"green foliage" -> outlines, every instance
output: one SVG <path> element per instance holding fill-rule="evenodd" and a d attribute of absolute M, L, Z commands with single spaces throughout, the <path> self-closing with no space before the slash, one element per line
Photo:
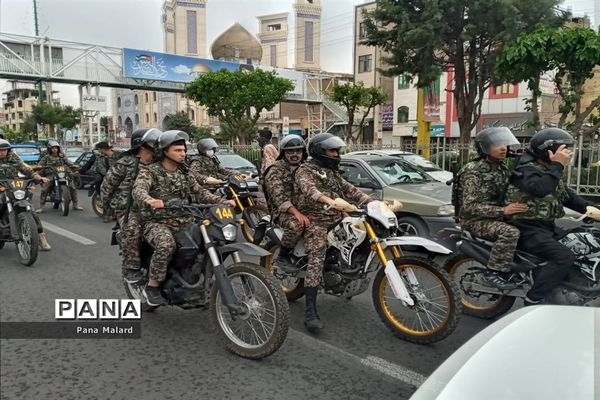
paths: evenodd
<path fill-rule="evenodd" d="M 196 142 L 202 139 L 207 138 L 213 137 L 213 129 L 210 127 L 202 126 L 200 127 L 195 127 L 194 131 L 191 135 L 192 139 Z"/>
<path fill-rule="evenodd" d="M 496 56 L 503 44 L 512 42 L 520 33 L 534 31 L 539 25 L 560 26 L 566 18 L 557 16 L 553 10 L 561 0 L 537 0 L 534 7 L 531 2 L 519 0 L 402 0 L 379 0 L 374 11 L 366 14 L 367 38 L 363 43 L 381 48 L 385 53 L 383 60 L 389 67 L 384 73 L 391 76 L 397 76 L 406 73 L 418 77 L 417 86 L 424 87 L 437 78 L 441 72 L 453 68 L 455 83 L 453 93 L 457 107 L 459 124 L 463 141 L 469 141 L 471 131 L 476 125 L 481 113 L 481 106 L 485 92 L 491 82 Z"/>
<path fill-rule="evenodd" d="M 269 72 L 258 69 L 250 72 L 244 71 L 230 71 L 224 69 L 200 75 L 186 86 L 185 96 L 190 99 L 206 107 L 209 115 L 214 117 L 218 117 L 222 125 L 226 126 L 227 133 L 245 143 L 251 136 L 262 109 L 271 110 L 285 98 L 285 94 L 293 89 L 293 84 L 290 80 L 276 76 L 275 72 Z"/>
<path fill-rule="evenodd" d="M 48 125 L 50 128 L 50 133 L 54 133 L 54 127 L 58 125 L 63 128 L 70 129 L 74 128 L 80 121 L 81 110 L 75 109 L 71 106 L 56 106 L 45 103 L 43 104 L 39 104 L 33 107 L 31 115 L 32 120 L 31 123 L 43 125 Z M 33 129 L 34 133 L 37 129 Z"/>
<path fill-rule="evenodd" d="M 195 131 L 196 127 L 192 123 L 188 115 L 185 111 L 180 111 L 175 113 L 169 114 L 165 117 L 165 130 L 179 130 L 183 131 L 187 133 L 192 137 Z"/>
<path fill-rule="evenodd" d="M 4 134 L 5 139 L 14 144 L 15 143 L 30 141 L 32 139 L 31 138 L 29 133 L 25 131 L 14 131 L 9 129 L 5 129 Z"/>
<path fill-rule="evenodd" d="M 366 118 L 375 106 L 383 104 L 386 100 L 386 94 L 378 87 L 365 87 L 363 81 L 356 84 L 346 84 L 336 85 L 329 94 L 331 100 L 342 105 L 345 108 L 348 115 L 348 124 L 347 137 L 356 143 L 361 137 Z M 354 128 L 355 113 L 359 111 L 363 112 L 357 128 Z"/>

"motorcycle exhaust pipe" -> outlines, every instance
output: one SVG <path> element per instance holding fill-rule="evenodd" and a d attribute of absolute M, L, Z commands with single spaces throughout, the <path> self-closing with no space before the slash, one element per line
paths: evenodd
<path fill-rule="evenodd" d="M 488 264 L 490 253 L 484 249 L 483 249 L 476 245 L 471 242 L 465 241 L 460 241 L 456 244 L 459 251 L 473 258 L 480 263 L 484 265 Z"/>

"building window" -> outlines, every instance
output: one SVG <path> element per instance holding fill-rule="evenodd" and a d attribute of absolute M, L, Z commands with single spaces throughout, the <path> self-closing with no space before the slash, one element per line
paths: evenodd
<path fill-rule="evenodd" d="M 121 106 L 121 99 L 119 96 L 117 99 L 117 107 L 120 108 Z"/>
<path fill-rule="evenodd" d="M 134 104 L 137 105 L 138 105 L 138 97 L 137 93 L 134 97 Z"/>
<path fill-rule="evenodd" d="M 398 89 L 409 89 L 412 82 L 412 77 L 408 74 L 403 74 L 399 76 L 398 77 Z"/>
<path fill-rule="evenodd" d="M 511 83 L 507 83 L 500 85 L 491 87 L 489 97 L 493 99 L 496 98 L 511 98 L 518 97 L 518 88 L 517 84 Z"/>
<path fill-rule="evenodd" d="M 362 22 L 359 25 L 359 39 L 366 39 L 367 37 L 366 23 Z"/>
<path fill-rule="evenodd" d="M 148 103 L 149 99 L 148 93 L 145 93 L 145 94 L 144 98 L 146 103 Z"/>
<path fill-rule="evenodd" d="M 23 112 L 18 112 L 18 116 L 21 121 L 23 118 Z"/>
<path fill-rule="evenodd" d="M 156 92 L 153 92 L 153 101 L 157 102 L 155 101 L 157 101 L 157 96 Z"/>
<path fill-rule="evenodd" d="M 197 53 L 197 22 L 196 11 L 192 11 L 188 10 L 187 13 L 187 52 L 193 54 Z"/>
<path fill-rule="evenodd" d="M 193 109 L 190 109 L 188 115 L 188 116 L 191 121 L 195 121 L 195 113 Z"/>
<path fill-rule="evenodd" d="M 272 24 L 267 26 L 267 31 L 276 31 L 281 30 L 281 24 Z"/>
<path fill-rule="evenodd" d="M 361 73 L 367 72 L 371 72 L 372 66 L 372 55 L 362 55 L 364 56 L 359 56 L 358 65 L 358 72 Z"/>
<path fill-rule="evenodd" d="M 22 100 L 18 100 L 17 105 L 18 108 L 22 108 L 23 106 Z"/>
<path fill-rule="evenodd" d="M 121 127 L 122 125 L 122 117 L 120 116 L 118 116 L 118 126 Z"/>
<path fill-rule="evenodd" d="M 270 48 L 270 64 L 272 67 L 276 67 L 277 65 L 277 46 L 275 45 L 271 45 Z"/>
<path fill-rule="evenodd" d="M 149 115 L 147 112 L 145 115 L 145 122 L 148 123 L 150 122 Z"/>
<path fill-rule="evenodd" d="M 305 40 L 304 47 L 305 45 L 304 53 L 304 57 L 305 61 L 313 62 L 313 33 L 314 35 L 313 22 L 311 21 L 305 21 Z"/>
<path fill-rule="evenodd" d="M 406 106 L 402 106 L 397 109 L 397 115 L 398 123 L 407 123 L 409 119 L 409 108 Z"/>
<path fill-rule="evenodd" d="M 157 115 L 157 114 L 155 111 L 153 114 L 153 120 L 155 124 L 158 120 Z"/>
<path fill-rule="evenodd" d="M 138 124 L 139 126 L 139 116 L 136 112 L 134 119 L 136 127 Z"/>

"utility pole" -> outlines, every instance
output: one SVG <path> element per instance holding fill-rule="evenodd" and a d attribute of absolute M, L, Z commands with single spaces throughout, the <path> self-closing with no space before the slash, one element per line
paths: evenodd
<path fill-rule="evenodd" d="M 38 22 L 37 5 L 37 0 L 33 0 L 34 14 L 35 33 L 36 37 L 39 36 L 39 26 Z M 43 89 L 42 82 L 41 80 L 38 84 L 38 104 L 42 105 L 43 101 Z M 41 57 L 43 53 L 41 47 L 40 50 L 40 55 Z M 41 46 L 44 46 L 44 43 L 42 41 Z"/>

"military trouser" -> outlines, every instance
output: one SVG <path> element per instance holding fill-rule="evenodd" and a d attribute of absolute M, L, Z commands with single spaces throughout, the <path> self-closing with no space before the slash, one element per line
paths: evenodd
<path fill-rule="evenodd" d="M 140 224 L 139 217 L 135 212 L 130 212 L 127 224 L 125 221 L 125 211 L 118 211 L 116 216 L 120 227 L 121 237 L 121 249 L 123 261 L 123 269 L 132 269 L 136 270 L 140 269 L 140 251 L 142 235 L 142 229 Z"/>
<path fill-rule="evenodd" d="M 293 249 L 298 241 L 302 236 L 304 232 L 304 227 L 301 222 L 296 219 L 292 214 L 286 213 L 281 213 L 277 218 L 277 222 L 283 230 L 283 236 L 281 240 L 281 245 L 286 248 Z"/>
<path fill-rule="evenodd" d="M 49 183 L 44 186 L 41 192 L 40 199 L 40 207 L 43 207 L 46 201 L 47 197 L 50 192 L 50 191 L 54 189 L 54 181 L 50 181 Z M 71 199 L 73 203 L 78 203 L 78 196 L 77 191 L 72 181 L 70 181 L 68 187 L 69 192 L 70 190 Z"/>
<path fill-rule="evenodd" d="M 307 269 L 307 275 L 305 281 L 305 287 L 315 287 L 319 286 L 324 266 L 325 258 L 327 247 L 327 238 L 328 228 L 332 226 L 338 219 L 324 219 L 321 217 L 317 218 L 307 214 L 311 221 L 311 225 L 304 231 L 304 237 L 305 241 L 304 245 L 307 253 L 308 262 Z"/>
<path fill-rule="evenodd" d="M 145 223 L 143 229 L 144 238 L 154 249 L 150 264 L 150 269 L 149 278 L 158 281 L 164 281 L 166 277 L 167 268 L 172 256 L 176 249 L 176 243 L 174 235 L 191 221 L 188 219 L 169 219 L 171 220 L 151 221 Z"/>
<path fill-rule="evenodd" d="M 504 272 L 510 272 L 510 265 L 513 261 L 514 255 L 520 235 L 519 229 L 503 221 L 491 220 L 473 220 L 461 223 L 462 228 L 483 239 L 494 241 L 487 267 L 493 270 Z"/>

